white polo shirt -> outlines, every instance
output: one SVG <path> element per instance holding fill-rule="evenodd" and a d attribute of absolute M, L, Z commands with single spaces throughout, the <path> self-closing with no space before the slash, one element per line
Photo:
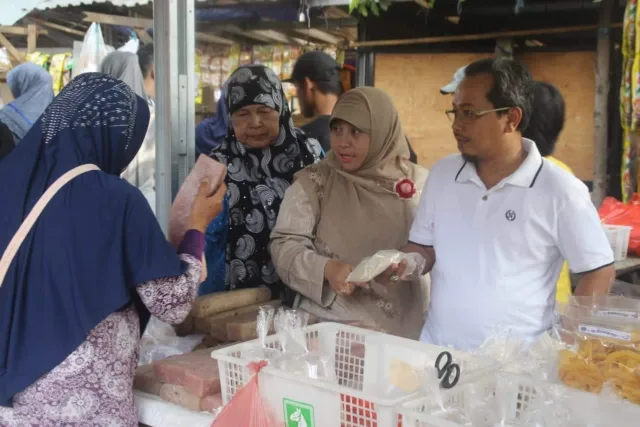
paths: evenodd
<path fill-rule="evenodd" d="M 410 234 L 410 241 L 425 246 L 434 246 L 436 262 L 431 273 L 431 295 L 430 306 L 421 336 L 421 341 L 468 350 L 478 347 L 498 327 L 507 327 L 526 339 L 532 339 L 551 327 L 557 281 L 564 259 L 568 261 L 571 271 L 578 273 L 591 271 L 613 263 L 613 254 L 585 185 L 571 174 L 542 158 L 532 140 L 523 139 L 523 146 L 528 155 L 518 170 L 488 190 L 477 174 L 475 166 L 458 155 L 449 156 L 440 161 L 431 169 Z"/>

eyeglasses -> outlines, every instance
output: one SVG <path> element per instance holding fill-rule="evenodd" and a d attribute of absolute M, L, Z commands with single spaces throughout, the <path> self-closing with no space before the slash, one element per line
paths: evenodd
<path fill-rule="evenodd" d="M 450 121 L 453 123 L 457 118 L 463 122 L 469 122 L 479 118 L 489 113 L 494 112 L 506 111 L 511 109 L 513 107 L 505 107 L 503 108 L 494 109 L 486 110 L 481 110 L 477 111 L 473 110 L 460 110 L 454 109 L 446 110 L 445 113 Z"/>

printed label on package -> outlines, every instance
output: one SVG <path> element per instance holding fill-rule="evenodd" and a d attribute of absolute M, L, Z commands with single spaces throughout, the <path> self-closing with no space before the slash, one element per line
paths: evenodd
<path fill-rule="evenodd" d="M 596 326 L 580 324 L 579 327 L 579 331 L 582 333 L 594 336 L 609 338 L 625 341 L 631 341 L 631 334 L 629 333 L 617 330 Z"/>
<path fill-rule="evenodd" d="M 639 319 L 640 315 L 637 311 L 629 310 L 622 310 L 604 309 L 599 310 L 593 310 L 593 314 L 597 316 L 608 317 L 622 318 L 629 319 Z"/>

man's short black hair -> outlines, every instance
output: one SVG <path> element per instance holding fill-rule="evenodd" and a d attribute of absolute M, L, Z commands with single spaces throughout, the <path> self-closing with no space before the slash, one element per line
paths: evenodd
<path fill-rule="evenodd" d="M 153 65 L 154 61 L 154 47 L 153 43 L 148 43 L 143 46 L 139 49 L 137 53 L 139 61 L 140 67 L 142 71 L 144 78 L 148 77 Z"/>
<path fill-rule="evenodd" d="M 465 76 L 470 77 L 482 74 L 490 74 L 493 79 L 493 85 L 487 94 L 487 99 L 492 103 L 494 108 L 500 108 L 519 107 L 522 111 L 522 118 L 517 129 L 522 132 L 526 129 L 530 121 L 533 98 L 533 79 L 527 66 L 523 63 L 517 60 L 506 58 L 488 58 L 471 63 L 465 70 Z"/>
<path fill-rule="evenodd" d="M 551 155 L 554 151 L 557 140 L 563 128 L 565 119 L 565 103 L 562 95 L 556 87 L 548 83 L 542 82 L 535 82 L 534 87 L 534 97 L 532 107 L 532 113 L 529 125 L 523 134 L 524 137 L 533 140 L 536 144 L 541 155 L 544 157 Z"/>
<path fill-rule="evenodd" d="M 314 81 L 311 77 L 310 80 L 315 84 L 317 88 L 321 93 L 325 95 L 330 94 L 334 94 L 339 97 L 343 92 L 343 88 L 339 73 L 338 71 L 333 79 L 322 81 Z M 305 83 L 303 80 L 302 82 L 297 82 L 303 86 Z"/>

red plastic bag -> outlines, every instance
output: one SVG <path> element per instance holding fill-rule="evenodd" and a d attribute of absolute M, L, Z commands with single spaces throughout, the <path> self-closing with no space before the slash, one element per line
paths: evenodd
<path fill-rule="evenodd" d="M 210 427 L 285 427 L 277 422 L 269 407 L 264 403 L 260 395 L 258 383 L 258 374 L 261 369 L 267 365 L 267 361 L 261 361 L 257 363 L 253 362 L 248 365 L 249 370 L 255 373 L 251 380 L 241 389 L 237 392 L 231 400 L 223 409 L 213 422 Z"/>
<path fill-rule="evenodd" d="M 630 239 L 628 252 L 640 257 L 640 199 L 635 192 L 630 201 L 625 204 L 611 197 L 606 197 L 598 211 L 602 223 L 609 225 L 620 225 L 633 227 L 630 234 Z"/>

